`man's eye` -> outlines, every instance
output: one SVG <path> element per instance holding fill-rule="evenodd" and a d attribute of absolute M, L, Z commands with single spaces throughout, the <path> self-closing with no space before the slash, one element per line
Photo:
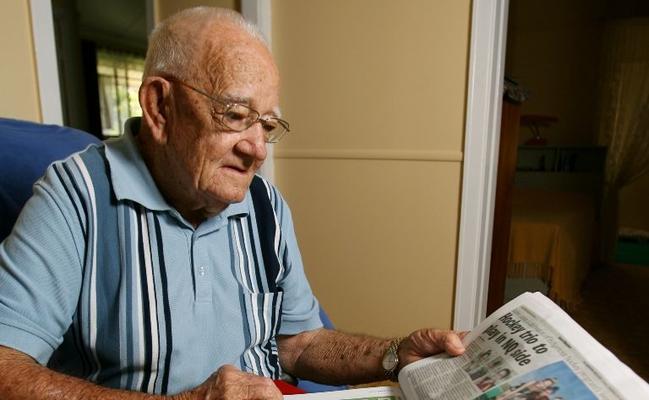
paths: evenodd
<path fill-rule="evenodd" d="M 263 129 L 267 132 L 270 132 L 276 129 L 278 125 L 278 122 L 274 120 L 266 120 L 268 121 L 263 121 L 262 124 Z"/>
<path fill-rule="evenodd" d="M 246 119 L 247 115 L 246 113 L 240 111 L 232 110 L 228 110 L 224 115 L 225 118 L 231 121 L 241 121 L 245 119 Z"/>

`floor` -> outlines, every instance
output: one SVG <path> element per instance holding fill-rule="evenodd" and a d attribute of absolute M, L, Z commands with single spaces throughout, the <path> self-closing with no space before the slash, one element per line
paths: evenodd
<path fill-rule="evenodd" d="M 597 269 L 590 274 L 583 287 L 583 301 L 573 313 L 572 317 L 594 337 L 645 380 L 649 382 L 649 266 L 618 265 L 614 267 Z"/>

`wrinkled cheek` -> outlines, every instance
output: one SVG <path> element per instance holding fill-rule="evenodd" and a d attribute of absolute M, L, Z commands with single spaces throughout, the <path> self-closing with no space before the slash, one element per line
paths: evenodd
<path fill-rule="evenodd" d="M 219 175 L 219 171 L 216 169 L 203 169 L 198 179 L 200 189 L 209 192 L 213 191 L 217 188 L 222 185 L 223 177 Z"/>

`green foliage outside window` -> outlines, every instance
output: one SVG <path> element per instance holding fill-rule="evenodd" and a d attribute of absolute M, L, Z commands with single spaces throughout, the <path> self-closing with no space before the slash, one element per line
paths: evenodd
<path fill-rule="evenodd" d="M 132 55 L 104 50 L 97 50 L 97 70 L 98 76 L 102 132 L 105 137 L 119 136 L 123 133 L 124 123 L 129 117 L 141 115 L 138 98 L 138 92 L 144 70 L 144 58 Z"/>

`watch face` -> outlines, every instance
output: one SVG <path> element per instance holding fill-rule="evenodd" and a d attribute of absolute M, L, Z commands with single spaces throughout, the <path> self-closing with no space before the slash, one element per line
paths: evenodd
<path fill-rule="evenodd" d="M 395 369 L 398 363 L 398 359 L 397 354 L 393 351 L 388 351 L 385 355 L 382 361 L 382 365 L 385 370 L 387 371 L 391 371 Z"/>

